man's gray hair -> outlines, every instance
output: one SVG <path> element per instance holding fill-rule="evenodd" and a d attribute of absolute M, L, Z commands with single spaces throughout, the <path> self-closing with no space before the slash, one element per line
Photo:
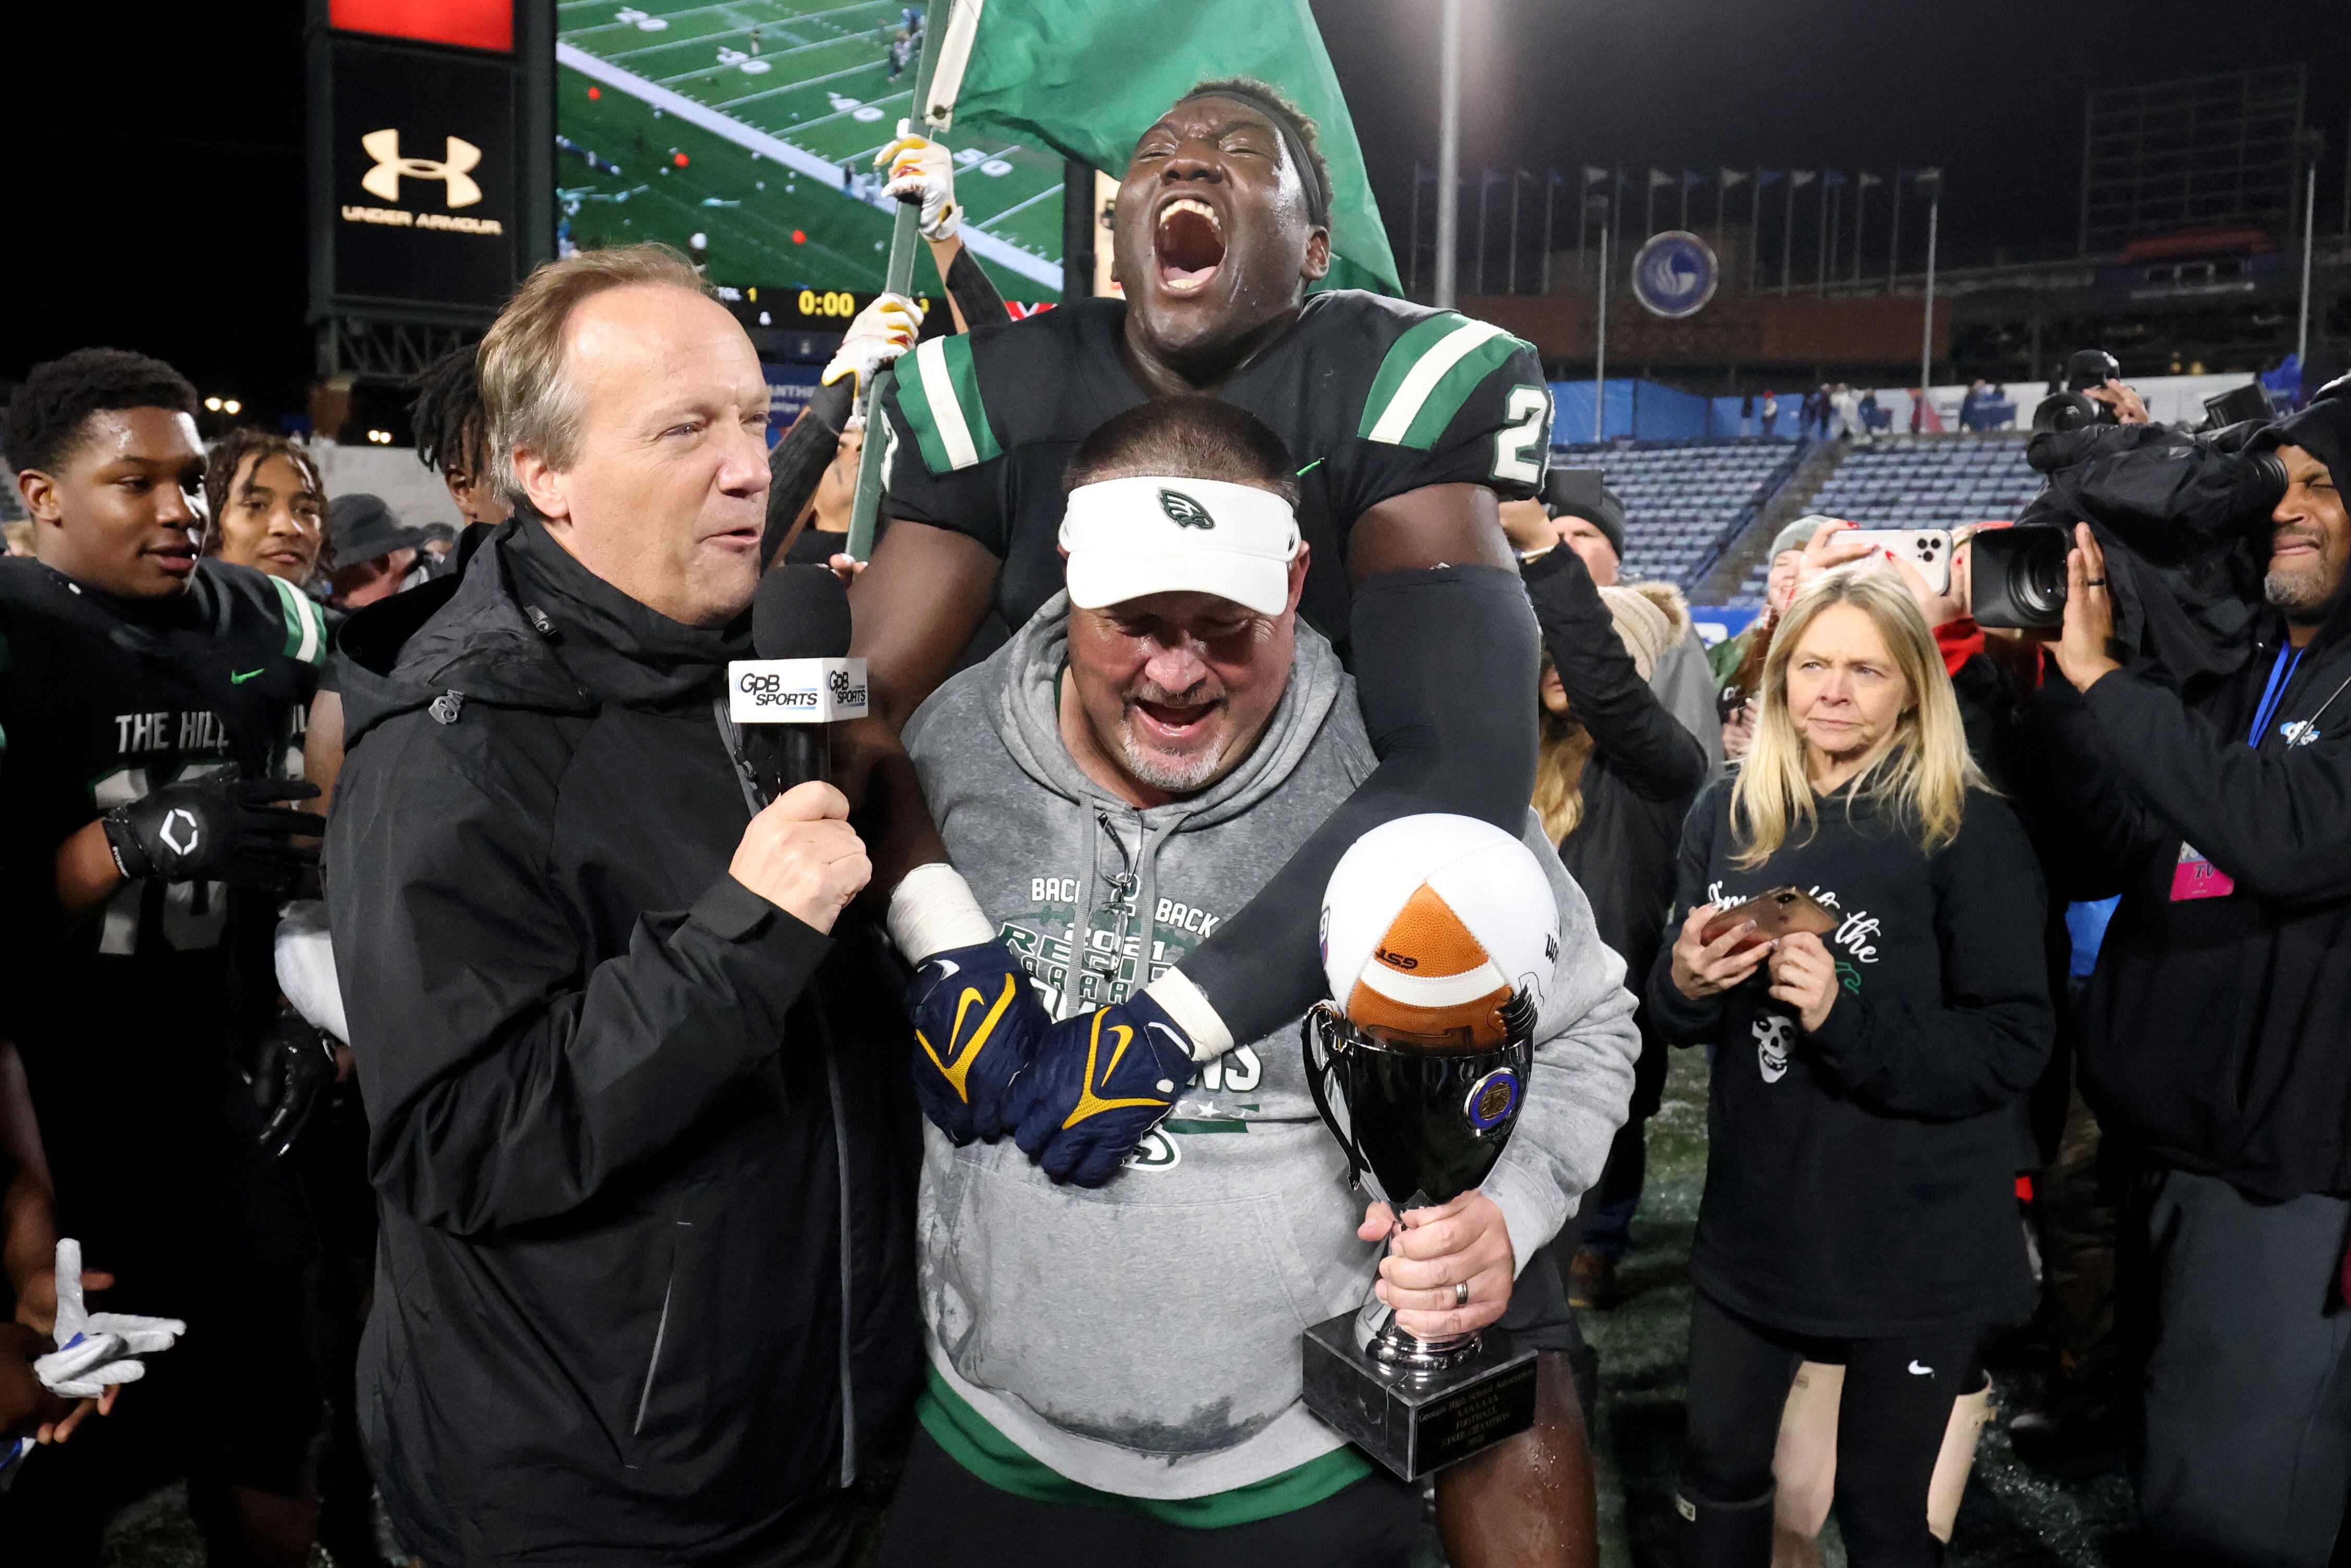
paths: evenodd
<path fill-rule="evenodd" d="M 517 450 L 531 451 L 558 471 L 569 467 L 578 455 L 582 407 L 567 366 L 564 340 L 569 318 L 579 305 L 610 289 L 648 284 L 676 287 L 709 297 L 713 289 L 680 252 L 661 244 L 643 244 L 580 252 L 536 267 L 507 304 L 483 340 L 478 354 L 479 378 L 488 434 L 490 477 L 512 503 L 526 500 L 511 463 Z"/>

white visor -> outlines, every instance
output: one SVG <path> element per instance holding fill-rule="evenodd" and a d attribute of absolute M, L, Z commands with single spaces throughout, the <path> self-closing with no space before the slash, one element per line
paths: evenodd
<path fill-rule="evenodd" d="M 1072 605 L 1093 610 L 1163 591 L 1199 591 L 1229 600 L 1262 615 L 1278 615 L 1289 603 L 1289 569 L 1301 545 L 1294 510 L 1280 496 L 1256 486 L 1207 479 L 1134 476 L 1081 486 L 1071 492 L 1058 540 L 1068 555 L 1066 582 Z"/>

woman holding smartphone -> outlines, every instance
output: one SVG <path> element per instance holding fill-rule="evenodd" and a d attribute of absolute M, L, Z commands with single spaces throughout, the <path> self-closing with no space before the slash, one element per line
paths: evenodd
<path fill-rule="evenodd" d="M 2040 873 L 2021 827 L 1971 764 L 1949 676 L 1916 601 L 1891 571 L 1866 564 L 1824 573 L 1796 596 L 1773 640 L 1747 767 L 1701 795 L 1684 826 L 1677 878 L 1678 937 L 1656 963 L 1646 995 L 1657 1028 L 1674 1042 L 1713 1044 L 1708 1174 L 1691 1262 L 1694 1293 L 1683 1506 L 1701 1568 L 1765 1568 L 1772 1557 L 1772 1454 L 1792 1378 L 1802 1362 L 1842 1362 L 1834 1509 L 1855 1568 L 1937 1563 L 1941 1550 L 1928 1527 L 1928 1485 L 1956 1398 L 1981 1387 L 1980 1346 L 1990 1328 L 2030 1313 L 2035 1298 L 2012 1197 L 2016 1100 L 2035 1082 L 2054 1033 L 2043 952 Z M 1726 924 L 1721 915 L 1756 898 L 1769 903 Z"/>

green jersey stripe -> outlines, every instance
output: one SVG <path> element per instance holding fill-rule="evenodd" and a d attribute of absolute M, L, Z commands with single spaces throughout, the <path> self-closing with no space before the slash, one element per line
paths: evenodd
<path fill-rule="evenodd" d="M 1466 319 L 1452 312 L 1433 315 L 1410 329 L 1387 350 L 1366 399 L 1358 430 L 1359 438 L 1374 439 L 1374 431 L 1416 362 L 1431 349 L 1464 324 Z"/>
<path fill-rule="evenodd" d="M 916 361 L 908 360 L 896 378 L 900 411 L 914 434 L 926 468 L 934 475 L 950 472 L 952 465 L 921 376 L 916 371 Z"/>
<path fill-rule="evenodd" d="M 933 339 L 918 346 L 902 380 L 901 407 L 916 434 L 927 465 L 934 474 L 967 468 L 999 455 L 1001 450 L 989 427 L 979 392 L 968 340 L 960 336 Z"/>
<path fill-rule="evenodd" d="M 1437 378 L 1398 444 L 1414 449 L 1431 450 L 1482 381 L 1510 361 L 1523 346 L 1518 339 L 1499 331 L 1494 337 L 1471 345 L 1452 366 Z M 1426 366 L 1437 357 L 1434 355 L 1422 362 Z"/>
<path fill-rule="evenodd" d="M 1458 410 L 1471 387 L 1514 350 L 1516 340 L 1491 324 L 1457 319 L 1458 324 L 1439 340 L 1416 356 L 1366 434 L 1370 440 L 1427 449 Z M 1465 384 L 1458 383 L 1453 373 L 1467 362 L 1483 361 L 1483 368 Z M 1427 435 L 1415 438 L 1433 419 L 1435 427 Z"/>
<path fill-rule="evenodd" d="M 307 598 L 287 582 L 274 576 L 268 579 L 278 596 L 287 632 L 282 652 L 287 656 L 307 664 L 323 664 L 325 646 L 323 616 Z"/>

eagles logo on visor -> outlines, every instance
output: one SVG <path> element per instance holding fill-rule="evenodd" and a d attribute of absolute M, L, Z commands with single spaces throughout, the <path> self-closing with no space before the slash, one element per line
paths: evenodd
<path fill-rule="evenodd" d="M 1169 519 L 1179 527 L 1201 529 L 1212 529 L 1215 526 L 1214 519 L 1202 505 L 1189 496 L 1176 490 L 1163 488 L 1158 491 L 1158 500 L 1163 510 Z"/>

